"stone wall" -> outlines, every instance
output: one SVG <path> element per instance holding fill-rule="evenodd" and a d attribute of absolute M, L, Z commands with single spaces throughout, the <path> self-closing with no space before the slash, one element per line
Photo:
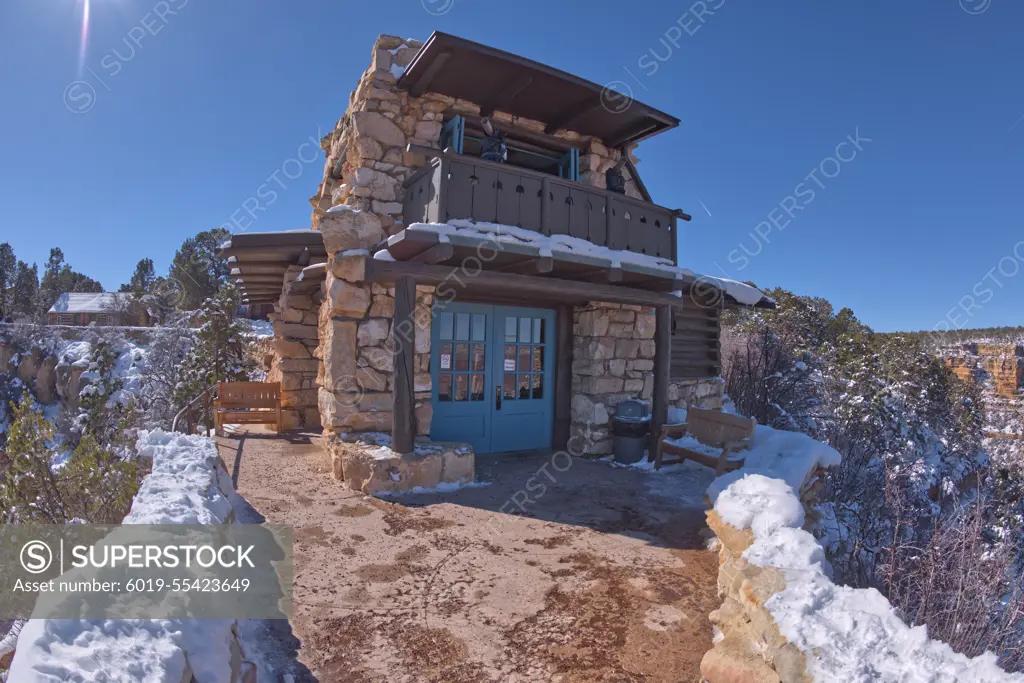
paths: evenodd
<path fill-rule="evenodd" d="M 571 415 L 573 434 L 590 433 L 583 450 L 588 454 L 607 454 L 612 452 L 610 421 L 617 403 L 629 399 L 652 400 L 654 387 L 655 327 L 655 311 L 649 307 L 603 303 L 592 304 L 575 308 L 574 321 Z M 710 409 L 720 409 L 722 404 L 723 382 L 719 379 L 670 380 L 668 390 L 670 406 L 685 408 L 693 406 Z"/>
<path fill-rule="evenodd" d="M 433 287 L 418 287 L 414 314 L 415 330 L 392 330 L 395 305 L 393 289 L 365 281 L 363 267 L 366 251 L 378 242 L 384 233 L 380 221 L 374 214 L 340 206 L 326 213 L 319 222 L 329 256 L 324 300 L 319 311 L 319 346 L 315 354 L 322 360 L 317 378 L 319 411 L 324 431 L 324 443 L 332 457 L 334 475 L 342 479 L 341 434 L 348 432 L 391 431 L 393 421 L 393 367 L 395 353 L 407 342 L 415 345 L 414 363 L 417 434 L 428 434 L 431 419 L 430 324 Z"/>
<path fill-rule="evenodd" d="M 301 428 L 316 429 L 320 427 L 316 380 L 320 363 L 314 355 L 318 346 L 318 309 L 323 296 L 319 291 L 308 294 L 290 293 L 290 286 L 302 270 L 300 266 L 291 266 L 284 275 L 282 293 L 273 313 L 269 314 L 275 334 L 270 344 L 273 351 L 267 377 L 267 382 L 280 382 L 282 386 L 282 415 L 283 429 L 292 430 Z"/>
<path fill-rule="evenodd" d="M 806 674 L 806 655 L 782 636 L 773 617 L 765 607 L 767 599 L 784 589 L 786 584 L 782 571 L 774 567 L 761 567 L 750 563 L 741 556 L 754 543 L 754 536 L 750 529 L 738 529 L 722 521 L 715 510 L 707 512 L 709 526 L 716 536 L 719 546 L 719 561 L 718 590 L 723 599 L 723 606 L 709 615 L 716 632 L 714 647 L 701 659 L 701 674 L 706 683 L 809 683 L 812 679 Z"/>

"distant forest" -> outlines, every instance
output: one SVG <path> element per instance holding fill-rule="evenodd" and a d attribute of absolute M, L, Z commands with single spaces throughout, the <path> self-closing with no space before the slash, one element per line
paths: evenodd
<path fill-rule="evenodd" d="M 880 336 L 887 337 L 909 337 L 931 346 L 951 346 L 971 342 L 984 340 L 999 343 L 1024 343 L 1024 326 L 1002 326 L 997 327 L 943 331 L 896 332 L 888 333 L 875 333 Z"/>

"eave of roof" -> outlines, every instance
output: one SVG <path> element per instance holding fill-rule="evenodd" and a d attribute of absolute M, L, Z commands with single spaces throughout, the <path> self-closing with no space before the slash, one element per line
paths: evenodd
<path fill-rule="evenodd" d="M 633 144 L 679 125 L 678 118 L 620 94 L 614 90 L 544 64 L 488 46 L 444 33 L 434 32 L 398 80 L 398 86 L 417 96 L 427 92 L 435 92 L 480 104 L 483 114 L 497 110 L 548 124 L 549 130 L 566 129 L 599 138 L 606 144 L 616 148 Z"/>

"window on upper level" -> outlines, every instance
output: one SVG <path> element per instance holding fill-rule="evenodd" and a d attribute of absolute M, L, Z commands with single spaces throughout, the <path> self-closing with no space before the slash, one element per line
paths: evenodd
<path fill-rule="evenodd" d="M 529 135 L 511 128 L 492 123 L 503 136 L 507 154 L 503 163 L 546 173 L 579 182 L 579 149 L 556 139 L 545 140 L 546 136 L 535 133 Z M 481 157 L 485 149 L 489 149 L 488 136 L 483 127 L 482 121 L 477 117 L 470 119 L 456 114 L 445 122 L 442 130 L 440 144 L 442 149 L 450 148 L 457 153 Z"/>

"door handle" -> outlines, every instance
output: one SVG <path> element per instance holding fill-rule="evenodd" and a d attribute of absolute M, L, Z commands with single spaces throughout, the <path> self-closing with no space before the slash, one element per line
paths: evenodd
<path fill-rule="evenodd" d="M 496 390 L 496 410 L 501 410 L 502 400 L 502 387 L 497 385 Z"/>

